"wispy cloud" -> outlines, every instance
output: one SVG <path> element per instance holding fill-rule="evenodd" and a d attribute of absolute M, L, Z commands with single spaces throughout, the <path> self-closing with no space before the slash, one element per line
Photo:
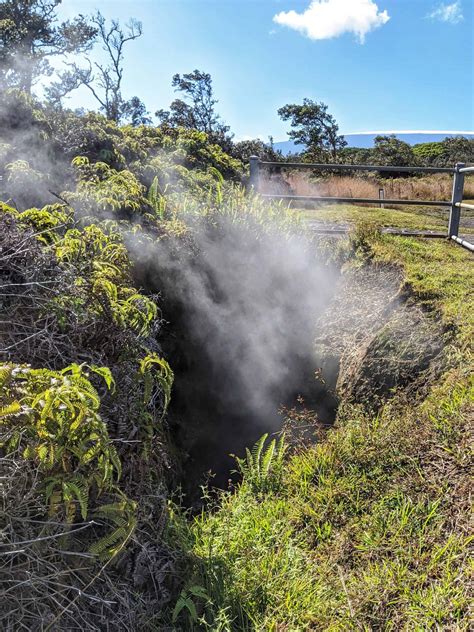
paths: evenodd
<path fill-rule="evenodd" d="M 457 0 L 457 1 L 450 4 L 443 3 L 439 5 L 430 12 L 427 16 L 428 18 L 452 24 L 457 24 L 464 20 L 461 0 Z"/>
<path fill-rule="evenodd" d="M 387 23 L 390 18 L 386 10 L 381 11 L 374 0 L 312 0 L 307 9 L 300 13 L 293 10 L 280 12 L 274 16 L 273 21 L 278 24 L 283 25 L 298 31 L 309 38 L 315 40 L 335 38 L 345 33 L 354 33 L 358 39 L 360 43 L 364 43 L 367 33 Z"/>

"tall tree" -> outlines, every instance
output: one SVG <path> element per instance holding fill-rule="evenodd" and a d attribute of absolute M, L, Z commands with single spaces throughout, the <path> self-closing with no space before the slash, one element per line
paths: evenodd
<path fill-rule="evenodd" d="M 18 88 L 30 94 L 35 83 L 40 77 L 49 76 L 54 72 L 50 62 L 50 58 L 82 53 L 90 49 L 98 30 L 84 15 L 79 15 L 72 20 L 58 22 L 57 9 L 62 0 L 1 0 L 0 5 L 0 89 Z"/>
<path fill-rule="evenodd" d="M 136 95 L 122 104 L 121 113 L 122 118 L 130 122 L 131 125 L 135 127 L 141 125 L 150 125 L 152 121 L 150 114 L 147 110 L 145 104 Z"/>
<path fill-rule="evenodd" d="M 372 158 L 375 164 L 394 166 L 412 166 L 416 164 L 416 159 L 412 147 L 407 143 L 399 139 L 394 135 L 381 135 L 374 138 L 374 147 L 372 151 Z"/>
<path fill-rule="evenodd" d="M 339 128 L 334 118 L 328 111 L 328 106 L 322 102 L 318 103 L 306 98 L 302 105 L 294 104 L 288 104 L 278 110 L 278 115 L 285 121 L 291 121 L 292 130 L 288 134 L 289 138 L 297 144 L 305 146 L 305 154 L 312 159 L 327 162 L 329 158 L 336 163 L 339 150 L 346 146 L 346 142 L 343 136 L 339 134 Z"/>
<path fill-rule="evenodd" d="M 220 117 L 216 112 L 214 107 L 218 101 L 214 97 L 211 74 L 196 69 L 191 73 L 181 75 L 175 74 L 172 80 L 172 87 L 183 94 L 183 99 L 175 99 L 171 104 L 169 110 L 158 110 L 155 114 L 163 124 L 173 127 L 183 127 L 203 131 L 209 136 L 210 140 L 217 143 L 226 151 L 230 151 L 232 147 L 232 137 L 229 133 L 230 127 L 223 123 Z"/>
<path fill-rule="evenodd" d="M 123 30 L 118 20 L 113 20 L 108 25 L 102 13 L 98 12 L 92 19 L 92 23 L 96 29 L 98 39 L 107 58 L 107 63 L 100 63 L 87 58 L 88 68 L 80 68 L 76 62 L 68 64 L 69 70 L 61 73 L 59 82 L 53 82 L 47 91 L 48 97 L 51 102 L 59 104 L 65 95 L 83 85 L 89 89 L 107 118 L 119 123 L 124 118 L 130 118 L 137 124 L 150 121 L 144 105 L 138 97 L 134 97 L 129 101 L 125 101 L 122 96 L 122 84 L 124 72 L 124 48 L 127 43 L 140 37 L 143 33 L 142 24 L 134 19 L 130 19 Z"/>
<path fill-rule="evenodd" d="M 279 161 L 283 160 L 282 153 L 274 149 L 273 142 L 273 138 L 269 136 L 269 142 L 266 143 L 260 139 L 245 140 L 234 143 L 231 154 L 234 157 L 239 159 L 244 162 L 247 162 L 251 156 L 258 156 L 261 160 L 268 161 Z"/>
<path fill-rule="evenodd" d="M 446 137 L 441 143 L 443 150 L 443 164 L 449 166 L 453 166 L 456 162 L 474 163 L 474 139 L 461 136 L 457 136 L 455 137 Z M 442 161 L 438 160 L 436 164 L 440 164 Z"/>

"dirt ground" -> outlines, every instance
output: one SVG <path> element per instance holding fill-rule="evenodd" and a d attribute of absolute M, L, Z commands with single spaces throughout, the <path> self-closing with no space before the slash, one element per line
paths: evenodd
<path fill-rule="evenodd" d="M 408 288 L 403 285 L 400 272 L 395 267 L 366 265 L 360 269 L 348 271 L 342 275 L 331 304 L 319 322 L 316 350 L 322 361 L 322 372 L 331 376 L 332 382 L 336 371 L 335 391 L 341 400 L 363 404 L 367 409 L 374 410 L 401 389 L 414 395 L 438 373 L 444 364 L 444 351 L 446 335 L 434 314 L 427 313 L 414 301 Z"/>

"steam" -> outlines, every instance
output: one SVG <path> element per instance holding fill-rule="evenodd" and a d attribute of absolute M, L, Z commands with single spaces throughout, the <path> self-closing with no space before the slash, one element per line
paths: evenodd
<path fill-rule="evenodd" d="M 0 96 L 0 196 L 20 210 L 32 207 L 41 207 L 46 204 L 59 201 L 51 191 L 61 192 L 72 179 L 72 173 L 69 162 L 52 140 L 45 140 L 48 122 L 37 120 L 31 106 L 25 97 L 13 91 Z"/>
<path fill-rule="evenodd" d="M 223 475 L 233 465 L 227 454 L 240 452 L 265 432 L 274 432 L 280 429 L 282 421 L 278 411 L 282 404 L 293 405 L 300 394 L 317 399 L 321 394 L 323 407 L 327 404 L 314 376 L 318 364 L 313 343 L 317 318 L 327 306 L 337 274 L 322 264 L 314 246 L 302 235 L 285 236 L 277 229 L 262 230 L 243 222 L 222 217 L 217 227 L 203 220 L 195 227 L 194 248 L 183 248 L 174 240 L 160 242 L 146 252 L 134 248 L 133 242 L 128 244 L 135 256 L 138 267 L 151 272 L 154 289 L 163 292 L 163 306 L 174 306 L 165 314 L 178 341 L 169 358 L 178 362 L 174 397 L 181 426 L 191 428 L 184 440 L 197 470 L 211 469 Z M 188 355 L 190 348 L 192 357 L 179 361 L 180 354 Z"/>
<path fill-rule="evenodd" d="M 288 235 L 257 216 L 242 208 L 242 213 L 232 217 L 222 214 L 212 220 L 205 218 L 194 220 L 189 239 L 167 237 L 160 240 L 144 239 L 131 230 L 124 238 L 136 264 L 137 284 L 150 292 L 161 292 L 164 319 L 169 322 L 167 333 L 160 342 L 176 374 L 171 413 L 173 430 L 190 456 L 189 471 L 200 472 L 210 469 L 221 473 L 220 484 L 233 466 L 229 453 L 240 453 L 264 433 L 279 431 L 282 420 L 278 413 L 281 405 L 292 405 L 300 394 L 319 404 L 322 415 L 329 406 L 313 375 L 319 364 L 314 352 L 315 323 L 328 303 L 337 274 L 323 265 L 313 244 L 301 234 Z M 53 143 L 44 142 L 41 130 L 34 120 L 27 124 L 31 111 L 26 103 L 23 114 L 8 98 L 0 108 L 0 176 L 0 196 L 13 199 L 18 208 L 41 206 L 56 199 L 49 191 L 60 190 L 71 178 L 70 166 Z M 33 171 L 14 181 L 5 166 L 16 160 L 27 160 Z M 170 185 L 177 186 L 170 168 Z M 97 212 L 97 218 L 104 219 L 104 213 Z"/>

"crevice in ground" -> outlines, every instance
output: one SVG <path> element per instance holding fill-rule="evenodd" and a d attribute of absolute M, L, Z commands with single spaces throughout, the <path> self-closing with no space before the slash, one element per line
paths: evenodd
<path fill-rule="evenodd" d="M 172 358 L 175 381 L 169 413 L 170 435 L 177 452 L 181 471 L 178 476 L 184 493 L 184 503 L 190 506 L 199 506 L 202 485 L 207 484 L 211 487 L 227 488 L 230 480 L 237 483 L 233 454 L 240 455 L 266 432 L 271 434 L 290 428 L 286 422 L 300 415 L 311 423 L 305 431 L 305 443 L 312 441 L 335 422 L 340 402 L 360 404 L 369 412 L 375 414 L 382 405 L 398 393 L 411 397 L 421 396 L 445 365 L 445 333 L 437 318 L 419 305 L 405 284 L 401 270 L 394 266 L 367 264 L 345 270 L 339 277 L 329 301 L 315 322 L 315 341 L 308 339 L 308 346 L 314 345 L 314 355 L 287 359 L 292 372 L 284 381 L 276 383 L 272 398 L 275 404 L 271 411 L 267 405 L 259 410 L 232 396 L 234 374 L 223 361 L 216 365 L 211 359 L 209 345 L 193 333 L 186 308 L 170 291 L 164 295 L 164 320 L 168 323 L 163 330 L 163 351 L 167 357 Z"/>
<path fill-rule="evenodd" d="M 253 406 L 247 407 L 238 398 L 234 401 L 232 397 L 232 372 L 226 373 L 224 364 L 217 367 L 209 356 L 209 348 L 193 335 L 186 326 L 186 318 L 175 305 L 172 314 L 168 307 L 166 315 L 171 331 L 163 347 L 165 353 L 174 359 L 175 380 L 169 414 L 171 435 L 182 456 L 181 482 L 185 504 L 197 503 L 202 493 L 200 486 L 206 484 L 211 487 L 228 488 L 229 482 L 237 483 L 234 455 L 241 455 L 265 433 L 273 434 L 280 431 L 284 422 L 286 409 L 310 409 L 322 425 L 332 425 L 336 415 L 338 402 L 334 391 L 337 375 L 333 375 L 330 383 L 316 379 L 315 375 L 318 369 L 318 362 L 315 356 L 311 362 L 307 356 L 291 358 L 293 378 L 276 384 L 272 397 L 274 408 L 269 407 L 268 403 L 259 410 Z"/>

